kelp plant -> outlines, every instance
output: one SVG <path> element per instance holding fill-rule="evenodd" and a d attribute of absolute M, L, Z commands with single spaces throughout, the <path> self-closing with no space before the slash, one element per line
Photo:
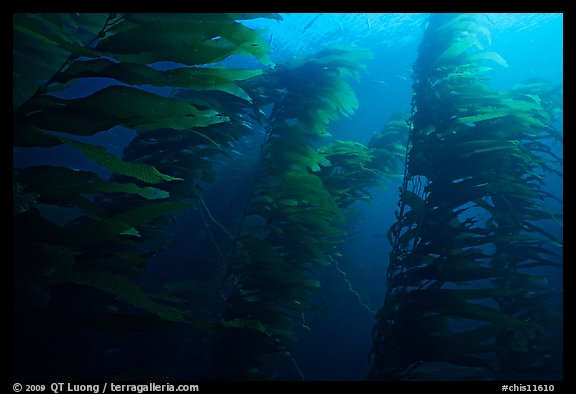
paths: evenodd
<path fill-rule="evenodd" d="M 237 82 L 261 74 L 262 69 L 234 69 L 217 63 L 232 55 L 252 56 L 268 66 L 267 45 L 258 32 L 238 23 L 236 19 L 279 16 L 240 14 L 13 14 L 14 87 L 13 106 L 13 141 L 16 154 L 30 148 L 43 150 L 58 149 L 65 154 L 76 150 L 94 163 L 94 170 L 77 170 L 73 164 L 54 166 L 48 158 L 45 164 L 13 169 L 13 256 L 14 273 L 15 349 L 21 374 L 42 371 L 59 344 L 50 333 L 56 330 L 64 333 L 80 329 L 111 331 L 141 330 L 168 322 L 188 322 L 204 328 L 234 326 L 234 322 L 191 322 L 189 315 L 161 294 L 149 294 L 138 285 L 135 275 L 160 246 L 157 230 L 169 213 L 191 206 L 191 197 L 201 199 L 199 182 L 214 180 L 210 159 L 225 153 L 239 137 L 250 131 L 232 102 L 250 104 L 251 99 Z M 99 133 L 136 134 L 122 158 L 97 144 L 93 138 Z M 32 349 L 38 368 L 32 368 L 24 348 Z"/>
<path fill-rule="evenodd" d="M 332 48 L 306 59 L 297 60 L 285 65 L 277 65 L 274 70 L 253 81 L 252 91 L 261 92 L 254 100 L 256 105 L 269 107 L 258 170 L 242 217 L 230 257 L 228 271 L 223 289 L 226 299 L 224 314 L 226 320 L 253 321 L 261 330 L 224 330 L 218 333 L 210 376 L 227 379 L 304 379 L 292 354 L 296 338 L 294 328 L 295 324 L 305 324 L 304 313 L 310 310 L 309 294 L 320 285 L 313 273 L 317 267 L 328 265 L 344 235 L 342 208 L 356 195 L 324 184 L 323 168 L 331 166 L 335 155 L 317 147 L 321 139 L 328 135 L 328 124 L 343 115 L 350 115 L 358 104 L 354 93 L 346 78 L 358 78 L 362 60 L 369 56 L 365 50 Z M 363 159 L 356 150 L 350 154 L 360 165 Z"/>
<path fill-rule="evenodd" d="M 560 284 L 548 283 L 548 275 L 561 266 L 561 242 L 553 236 L 561 224 L 561 215 L 555 214 L 543 205 L 555 197 L 545 190 L 544 177 L 558 175 L 559 159 L 550 147 L 550 141 L 561 141 L 561 134 L 551 126 L 561 109 L 561 90 L 535 81 L 517 86 L 506 92 L 490 89 L 485 82 L 492 65 L 508 66 L 499 54 L 489 51 L 491 36 L 481 16 L 465 14 L 435 14 L 430 17 L 414 68 L 412 126 L 409 139 L 407 162 L 395 223 L 388 232 L 392 247 L 387 277 L 387 293 L 374 328 L 369 379 L 387 380 L 480 379 L 557 379 L 561 377 Z"/>
<path fill-rule="evenodd" d="M 370 189 L 378 185 L 384 180 L 402 176 L 401 164 L 404 162 L 406 145 L 409 129 L 407 120 L 408 116 L 404 114 L 396 113 L 388 120 L 381 131 L 373 135 L 366 146 L 358 142 L 337 140 L 319 149 L 320 154 L 330 162 L 331 166 L 324 166 L 320 168 L 319 175 L 325 185 L 336 200 L 337 205 L 343 209 L 360 200 L 371 200 Z"/>

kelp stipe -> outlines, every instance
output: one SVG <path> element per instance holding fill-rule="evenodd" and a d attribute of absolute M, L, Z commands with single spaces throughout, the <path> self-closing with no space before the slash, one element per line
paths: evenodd
<path fill-rule="evenodd" d="M 561 242 L 534 221 L 545 219 L 558 221 L 558 217 L 539 204 L 551 196 L 543 190 L 542 175 L 557 172 L 553 163 L 559 160 L 541 139 L 559 139 L 559 133 L 550 126 L 554 113 L 560 110 L 557 101 L 544 98 L 554 89 L 520 92 L 517 87 L 505 93 L 489 89 L 484 83 L 491 65 L 508 66 L 498 53 L 488 51 L 492 38 L 480 15 L 435 15 L 430 17 L 414 68 L 412 127 L 409 140 L 406 174 L 401 190 L 397 220 L 389 232 L 392 243 L 387 279 L 387 293 L 373 330 L 373 345 L 368 379 L 382 380 L 559 379 L 561 375 L 560 311 L 552 306 L 553 298 L 560 296 L 561 289 L 550 285 L 534 268 L 561 267 L 558 251 Z"/>

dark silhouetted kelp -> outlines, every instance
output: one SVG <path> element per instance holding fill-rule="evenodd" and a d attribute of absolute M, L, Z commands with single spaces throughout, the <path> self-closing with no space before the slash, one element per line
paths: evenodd
<path fill-rule="evenodd" d="M 541 140 L 561 138 L 551 126 L 553 114 L 562 102 L 553 98 L 554 87 L 544 85 L 522 85 L 505 92 L 489 89 L 485 83 L 491 66 L 508 66 L 499 54 L 489 51 L 491 36 L 481 16 L 464 14 L 435 14 L 430 17 L 414 68 L 412 125 L 404 184 L 401 189 L 397 221 L 388 232 L 393 246 L 388 270 L 386 298 L 374 328 L 369 379 L 388 380 L 471 379 L 557 379 L 561 378 L 559 323 L 561 312 L 551 307 L 550 297 L 558 297 L 561 289 L 547 285 L 547 278 L 532 269 L 536 267 L 560 267 L 559 241 L 534 222 L 541 219 L 558 220 L 558 216 L 546 210 L 540 203 L 550 196 L 542 190 L 544 173 L 557 171 L 550 164 L 559 160 Z"/>

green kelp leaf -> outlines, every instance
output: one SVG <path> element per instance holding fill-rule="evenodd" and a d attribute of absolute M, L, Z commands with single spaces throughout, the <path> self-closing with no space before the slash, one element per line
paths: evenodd
<path fill-rule="evenodd" d="M 44 36 L 44 34 L 35 32 L 38 27 L 34 27 L 36 22 L 33 19 L 30 14 L 13 14 L 13 81 L 14 85 L 13 92 L 13 109 L 15 110 L 35 93 L 38 88 L 48 82 L 48 81 L 64 63 L 70 54 L 69 52 L 58 47 L 55 42 Z M 29 24 L 34 25 L 30 28 L 25 26 Z"/>
<path fill-rule="evenodd" d="M 369 149 L 365 146 L 357 142 L 336 140 L 318 151 L 329 159 L 336 160 L 337 156 L 342 156 L 344 160 L 349 159 L 362 163 L 369 162 L 373 157 Z"/>
<path fill-rule="evenodd" d="M 349 84 L 342 80 L 338 80 L 334 82 L 333 90 L 331 94 L 326 96 L 325 100 L 330 100 L 335 103 L 335 107 L 339 112 L 345 116 L 349 117 L 357 110 L 359 106 L 359 102 L 353 89 Z"/>
<path fill-rule="evenodd" d="M 410 308 L 414 311 L 436 312 L 446 316 L 452 316 L 460 318 L 490 322 L 500 326 L 519 330 L 529 337 L 533 337 L 538 329 L 537 325 L 533 323 L 524 321 L 505 313 L 500 312 L 493 308 L 463 300 L 454 294 L 433 292 L 429 297 L 427 290 L 414 290 L 409 293 L 409 301 L 407 301 L 405 308 Z"/>
<path fill-rule="evenodd" d="M 111 295 L 135 307 L 154 314 L 159 317 L 165 320 L 175 322 L 181 322 L 185 321 L 186 313 L 174 307 L 155 302 L 137 285 L 125 278 L 111 273 L 107 271 L 91 271 L 83 273 L 71 273 L 67 279 L 68 282 L 95 288 L 103 292 Z"/>
<path fill-rule="evenodd" d="M 297 206 L 301 203 L 299 201 L 292 199 L 282 199 L 278 201 L 278 204 L 291 207 Z"/>
<path fill-rule="evenodd" d="M 563 243 L 551 233 L 543 228 L 527 221 L 524 221 L 523 224 L 524 229 L 528 231 L 536 232 L 541 234 L 545 236 L 548 241 L 554 246 L 559 247 L 563 247 Z"/>
<path fill-rule="evenodd" d="M 477 115 L 461 117 L 456 116 L 455 118 L 458 123 L 463 124 L 475 123 L 493 119 L 500 118 L 511 115 L 512 111 L 509 109 L 501 109 L 499 110 L 494 110 L 490 112 L 482 113 L 477 114 Z"/>
<path fill-rule="evenodd" d="M 62 142 L 78 149 L 89 158 L 98 164 L 116 173 L 133 177 L 142 181 L 153 184 L 167 181 L 184 180 L 161 173 L 153 166 L 141 163 L 129 163 L 121 160 L 106 150 L 103 146 L 93 145 L 71 140 L 63 137 L 58 137 Z"/>
<path fill-rule="evenodd" d="M 563 269 L 563 264 L 552 261 L 547 259 L 528 256 L 528 261 L 532 261 L 530 262 L 522 263 L 518 263 L 515 267 L 518 269 L 529 269 L 539 267 L 552 267 L 558 269 Z"/>
<path fill-rule="evenodd" d="M 407 248 L 410 242 L 420 235 L 420 229 L 416 227 L 414 227 L 404 232 L 396 238 L 396 243 L 400 246 L 404 248 Z"/>
<path fill-rule="evenodd" d="M 464 158 L 472 156 L 477 154 L 484 153 L 499 151 L 509 151 L 508 153 L 516 151 L 519 149 L 520 145 L 519 141 L 513 140 L 476 140 L 474 141 L 469 141 L 461 142 L 458 146 L 458 150 L 462 149 L 462 153 L 459 154 L 459 156 Z"/>
<path fill-rule="evenodd" d="M 78 28 L 73 20 L 69 19 L 65 22 L 63 18 L 58 18 L 58 16 L 66 17 L 65 13 L 61 14 L 28 14 L 41 29 L 48 31 L 57 39 L 66 42 L 82 47 L 84 46 L 82 39 L 76 31 L 71 31 L 70 26 L 73 30 Z M 97 33 L 95 31 L 90 38 L 94 38 Z M 101 28 L 104 27 L 104 21 L 102 21 Z M 69 25 L 71 21 L 72 26 Z"/>
<path fill-rule="evenodd" d="M 456 41 L 451 44 L 438 58 L 438 63 L 450 62 L 465 52 L 473 48 L 482 50 L 483 46 L 475 35 L 471 34 L 459 37 Z"/>
<path fill-rule="evenodd" d="M 220 146 L 204 134 L 192 128 L 198 127 L 202 128 L 217 123 L 227 122 L 230 118 L 218 115 L 215 117 L 204 116 L 192 117 L 179 116 L 166 118 L 156 121 L 147 121 L 144 123 L 136 126 L 127 124 L 126 126 L 134 128 L 136 130 L 145 132 L 148 131 L 154 131 L 166 128 L 170 128 L 178 130 L 184 130 L 201 136 L 211 143 L 220 148 Z"/>
<path fill-rule="evenodd" d="M 524 97 L 527 98 L 535 103 L 536 105 L 541 106 L 542 104 L 540 96 L 539 96 L 535 94 L 521 94 L 520 97 Z"/>
<path fill-rule="evenodd" d="M 444 22 L 434 31 L 430 34 L 439 34 L 436 32 L 455 32 L 466 31 L 475 33 L 479 27 L 476 16 L 472 14 L 453 14 L 448 20 Z"/>
<path fill-rule="evenodd" d="M 473 62 L 487 60 L 491 61 L 506 68 L 509 68 L 508 64 L 505 59 L 501 57 L 498 53 L 494 52 L 481 52 L 481 53 L 470 55 L 467 58 L 468 61 Z"/>
<path fill-rule="evenodd" d="M 252 101 L 246 92 L 237 85 L 236 81 L 244 80 L 262 74 L 263 70 L 236 69 L 220 67 L 203 68 L 191 67 L 181 67 L 164 71 L 158 70 L 143 64 L 129 63 L 117 63 L 107 59 L 101 58 L 96 60 L 76 61 L 63 71 L 55 76 L 54 81 L 64 83 L 77 78 L 95 77 L 112 78 L 130 85 L 144 85 L 148 84 L 161 87 L 168 86 L 204 91 L 220 90 L 237 96 L 245 100 Z"/>
<path fill-rule="evenodd" d="M 60 29 L 48 20 L 33 14 L 13 14 L 13 30 L 36 40 L 41 44 L 45 46 L 54 46 L 69 52 L 70 55 L 96 57 L 100 55 L 99 52 L 84 46 L 77 38 L 73 32 Z"/>
<path fill-rule="evenodd" d="M 101 192 L 116 193 L 130 193 L 139 195 L 146 199 L 162 199 L 169 198 L 170 196 L 169 192 L 164 190 L 152 187 L 140 187 L 132 183 L 120 183 L 104 181 L 102 184 L 98 184 L 94 187 Z"/>
<path fill-rule="evenodd" d="M 261 18 L 271 19 L 279 21 L 283 21 L 283 17 L 280 14 L 276 13 L 229 13 L 226 15 L 228 15 L 235 20 L 247 20 Z"/>
<path fill-rule="evenodd" d="M 74 106 L 66 106 L 66 100 L 61 99 L 50 96 L 37 96 L 24 104 L 29 115 L 24 119 L 25 125 L 29 125 L 37 129 L 64 132 L 71 134 L 83 136 L 89 136 L 101 131 L 107 130 L 113 127 L 121 124 L 121 120 L 108 113 L 98 113 L 89 108 L 78 108 Z"/>
<path fill-rule="evenodd" d="M 313 172 L 317 172 L 321 170 L 320 165 L 325 167 L 331 165 L 330 161 L 325 157 L 313 149 L 304 145 L 299 153 L 292 151 L 287 150 L 287 151 L 281 154 L 282 159 L 286 161 L 287 165 L 289 162 L 293 168 L 309 168 Z"/>
<path fill-rule="evenodd" d="M 488 341 L 503 328 L 494 324 L 488 324 L 471 330 L 449 335 L 441 335 L 428 334 L 424 338 L 425 343 L 419 345 L 426 350 L 426 356 L 422 356 L 429 361 L 435 360 L 457 365 L 487 367 L 491 361 L 475 356 L 470 355 L 472 354 L 485 353 L 494 351 L 494 345 Z"/>
<path fill-rule="evenodd" d="M 69 13 L 60 12 L 56 13 L 35 14 L 35 15 L 40 15 L 44 21 L 49 21 L 51 25 L 60 30 L 62 36 L 66 37 L 70 34 L 70 30 L 74 31 L 77 36 L 77 40 L 88 39 L 94 38 L 102 29 L 106 23 L 106 21 L 110 21 L 121 16 L 117 14 L 113 15 L 106 13 Z"/>
<path fill-rule="evenodd" d="M 13 214 L 16 215 L 26 212 L 35 207 L 38 202 L 40 196 L 35 192 L 24 192 L 24 186 L 20 183 L 14 180 L 13 185 Z"/>
<path fill-rule="evenodd" d="M 299 201 L 304 211 L 311 211 L 305 208 L 314 208 L 318 211 L 326 211 L 328 217 L 341 211 L 336 205 L 328 192 L 321 179 L 317 176 L 312 174 L 295 172 L 286 172 L 286 177 L 282 186 L 282 197 Z"/>
<path fill-rule="evenodd" d="M 198 33 L 206 33 L 204 37 L 211 36 L 215 32 L 214 27 L 210 24 L 228 24 L 232 23 L 232 19 L 227 14 L 217 13 L 125 13 L 123 15 L 126 20 L 131 22 L 130 27 L 131 28 L 138 26 L 149 27 L 151 28 L 159 24 L 178 23 L 204 23 L 208 24 L 206 31 Z"/>
<path fill-rule="evenodd" d="M 427 205 L 424 199 L 413 192 L 407 190 L 401 195 L 401 199 L 414 211 L 415 211 L 417 215 L 423 215 L 427 209 Z"/>
<path fill-rule="evenodd" d="M 115 54 L 132 55 L 133 59 L 138 59 L 144 63 L 151 63 L 155 61 L 172 61 L 189 65 L 209 63 L 211 59 L 203 59 L 198 62 L 199 55 L 194 53 L 198 51 L 201 43 L 210 37 L 214 28 L 208 22 L 206 31 L 202 31 L 202 22 L 194 17 L 187 18 L 187 14 L 177 15 L 165 15 L 127 14 L 125 19 L 136 24 L 129 28 L 115 32 L 115 34 L 106 38 L 99 43 L 97 47 L 102 50 Z"/>
<path fill-rule="evenodd" d="M 19 177 L 29 188 L 39 193 L 39 202 L 63 207 L 78 209 L 90 217 L 97 218 L 106 216 L 106 212 L 97 204 L 82 195 L 77 186 L 87 179 L 81 176 L 76 177 L 73 170 L 63 167 L 41 166 L 29 167 L 19 171 Z M 95 174 L 87 172 L 90 178 L 94 177 L 99 179 Z"/>
<path fill-rule="evenodd" d="M 100 33 L 106 25 L 107 22 L 118 21 L 122 14 L 94 13 L 32 13 L 27 15 L 44 28 L 59 36 L 64 40 L 79 44 L 86 44 Z"/>
<path fill-rule="evenodd" d="M 138 231 L 138 230 L 132 227 L 127 230 L 120 232 L 119 235 L 126 235 L 138 237 L 138 238 L 142 236 L 141 235 Z"/>
<path fill-rule="evenodd" d="M 328 70 L 326 74 L 327 77 L 337 76 L 336 84 L 343 82 L 343 80 L 349 77 L 357 81 L 359 80 L 360 71 L 366 71 L 365 61 L 374 58 L 373 53 L 369 50 L 353 45 L 333 44 L 322 50 L 313 57 L 301 58 L 291 62 L 289 67 L 294 68 L 306 67 L 306 64 L 313 64 L 320 65 L 324 70 Z M 346 87 L 344 91 L 349 91 Z"/>
<path fill-rule="evenodd" d="M 138 25 L 132 28 L 118 32 L 114 35 L 106 38 L 98 44 L 98 49 L 113 53 L 117 59 L 148 64 L 157 61 L 170 61 L 191 66 L 217 62 L 233 54 L 254 56 L 264 64 L 271 64 L 270 60 L 267 55 L 267 45 L 259 33 L 235 21 L 225 14 L 205 14 L 201 15 L 191 14 L 174 15 L 170 14 L 155 14 L 155 19 L 144 20 L 146 14 L 133 14 L 126 17 Z"/>
<path fill-rule="evenodd" d="M 446 338 L 448 342 L 454 344 L 455 342 L 459 346 L 465 347 L 469 344 L 477 344 L 482 342 L 488 340 L 501 330 L 500 326 L 493 324 L 488 324 L 467 331 L 461 332 L 451 335 Z"/>
<path fill-rule="evenodd" d="M 74 170 L 64 167 L 42 166 L 24 168 L 20 172 L 21 176 L 32 189 L 36 190 L 42 195 L 43 199 L 50 198 L 49 202 L 57 204 L 60 200 L 66 206 L 66 202 L 70 196 L 80 194 L 113 193 L 127 193 L 136 194 L 146 199 L 163 199 L 169 197 L 169 193 L 163 190 L 152 187 L 140 187 L 132 183 L 121 183 L 103 180 L 97 174 L 87 171 L 80 171 Z"/>
<path fill-rule="evenodd" d="M 172 128 L 178 130 L 188 129 L 194 127 L 204 127 L 208 125 L 228 121 L 228 117 L 223 117 L 213 110 L 198 110 L 192 105 L 178 99 L 164 97 L 135 88 L 124 86 L 109 86 L 86 97 L 68 100 L 61 99 L 49 96 L 44 96 L 30 103 L 28 119 L 38 127 L 49 130 L 65 132 L 78 135 L 91 135 L 96 132 L 106 130 L 117 125 L 122 125 L 140 131 L 149 131 L 164 128 Z"/>
<path fill-rule="evenodd" d="M 313 151 L 314 153 L 309 156 L 308 157 L 306 161 L 306 165 L 311 171 L 316 172 L 320 171 L 320 166 L 322 166 L 326 167 L 331 165 L 330 161 L 318 153 Z"/>
<path fill-rule="evenodd" d="M 352 202 L 363 199 L 369 198 L 369 194 L 365 190 L 378 183 L 380 172 L 372 167 L 372 151 L 363 145 L 349 141 L 335 141 L 318 151 L 332 163 L 331 170 L 327 167 L 323 168 L 319 174 L 330 193 L 339 199 L 338 205 L 343 207 Z"/>
<path fill-rule="evenodd" d="M 108 240 L 120 235 L 138 236 L 139 234 L 136 228 L 149 222 L 161 215 L 177 210 L 189 207 L 189 205 L 180 203 L 158 202 L 138 207 L 126 212 L 105 219 L 79 224 L 62 229 L 59 239 L 64 245 L 84 246 Z"/>
<path fill-rule="evenodd" d="M 530 101 L 526 100 L 512 99 L 500 99 L 499 104 L 506 106 L 512 110 L 515 114 L 518 112 L 542 112 L 543 110 L 541 105 L 531 100 Z"/>
<path fill-rule="evenodd" d="M 13 20 L 13 31 L 24 34 L 31 38 L 37 40 L 41 43 L 48 46 L 58 46 L 58 41 L 62 40 L 49 33 L 48 31 L 44 31 L 24 14 L 15 14 Z"/>
<path fill-rule="evenodd" d="M 249 95 L 241 88 L 237 85 L 236 81 L 246 80 L 262 74 L 263 70 L 236 69 L 211 67 L 213 68 L 180 68 L 166 71 L 165 78 L 171 83 L 175 83 L 182 87 L 199 91 L 204 91 L 219 90 L 236 96 L 248 101 L 252 101 Z"/>
<path fill-rule="evenodd" d="M 528 208 L 524 208 L 523 211 L 526 216 L 527 220 L 533 221 L 550 219 L 548 220 L 554 220 L 558 225 L 563 226 L 562 220 L 564 214 L 551 211 L 550 209 L 544 206 L 538 206 L 537 209 Z"/>
<path fill-rule="evenodd" d="M 78 33 L 90 39 L 100 32 L 107 21 L 110 22 L 120 22 L 123 17 L 123 14 L 100 13 L 69 13 L 65 14 L 61 14 L 68 24 L 67 28 L 77 28 Z"/>
<path fill-rule="evenodd" d="M 512 195 L 515 199 L 519 198 L 528 201 L 533 201 L 536 194 L 536 192 L 532 186 L 520 179 L 515 179 L 512 177 L 507 177 L 500 180 L 497 180 L 486 185 L 486 189 L 490 192 L 496 195 L 500 195 L 500 199 L 504 201 L 509 200 Z"/>
<path fill-rule="evenodd" d="M 492 43 L 492 39 L 490 30 L 485 26 L 477 26 L 475 33 L 479 36 L 482 36 L 487 43 L 486 47 L 490 47 Z"/>

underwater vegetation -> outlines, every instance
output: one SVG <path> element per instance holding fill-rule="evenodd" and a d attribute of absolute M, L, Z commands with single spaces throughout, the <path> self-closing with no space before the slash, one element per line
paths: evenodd
<path fill-rule="evenodd" d="M 77 150 L 113 175 L 106 179 L 94 172 L 46 164 L 14 170 L 14 218 L 13 223 L 14 279 L 16 350 L 36 335 L 42 337 L 52 330 L 141 330 L 173 322 L 183 322 L 201 328 L 214 329 L 220 326 L 245 325 L 240 322 L 209 322 L 192 320 L 188 311 L 179 307 L 183 301 L 168 294 L 151 294 L 139 286 L 137 278 L 147 259 L 162 248 L 162 229 L 173 212 L 195 206 L 190 197 L 201 200 L 201 181 L 212 181 L 215 174 L 209 159 L 227 152 L 236 140 L 251 130 L 228 97 L 249 105 L 251 100 L 236 82 L 262 73 L 260 69 L 237 69 L 214 64 L 233 54 L 251 56 L 269 65 L 265 43 L 259 33 L 234 21 L 251 15 L 200 14 L 15 14 L 13 22 L 14 38 L 14 122 L 13 139 L 15 147 L 49 148 L 64 145 Z M 83 137 L 113 130 L 137 134 L 120 158 Z M 100 88 L 84 97 L 61 98 L 57 92 L 69 92 L 75 83 L 92 78 L 107 81 Z M 64 223 L 56 223 L 45 216 L 49 206 L 74 211 L 72 219 Z M 206 99 L 180 97 L 179 90 L 207 93 Z M 167 70 L 153 65 L 166 61 L 170 66 Z M 215 92 L 223 93 L 224 98 L 207 96 Z M 168 88 L 157 93 L 148 86 Z"/>
<path fill-rule="evenodd" d="M 14 147 L 49 149 L 63 144 L 78 151 L 111 174 L 45 164 L 14 169 L 13 182 L 14 211 L 13 232 L 16 349 L 25 348 L 24 342 L 34 335 L 43 338 L 46 333 L 86 330 L 113 332 L 149 330 L 172 322 L 221 333 L 220 340 L 233 335 L 232 348 L 250 344 L 237 363 L 218 370 L 217 377 L 260 378 L 253 371 L 268 352 L 287 352 L 293 317 L 306 307 L 307 294 L 320 284 L 307 273 L 309 265 L 324 264 L 343 235 L 341 208 L 366 195 L 365 188 L 378 181 L 380 171 L 391 171 L 389 164 L 372 163 L 371 150 L 357 143 L 338 141 L 321 149 L 318 138 L 328 135 L 327 123 L 351 112 L 359 105 L 345 78 L 359 78 L 360 61 L 370 56 L 365 50 L 333 49 L 315 57 L 270 69 L 238 69 L 216 64 L 230 55 L 253 56 L 265 65 L 271 66 L 261 35 L 234 20 L 252 15 L 202 14 L 179 15 L 117 14 L 15 14 L 14 19 Z M 153 293 L 139 285 L 138 274 L 165 243 L 162 229 L 171 223 L 170 214 L 183 209 L 198 209 L 214 222 L 201 193 L 218 176 L 211 160 L 228 156 L 237 141 L 254 132 L 257 124 L 267 130 L 248 204 L 235 226 L 235 236 L 218 222 L 230 239 L 216 246 L 223 263 L 212 283 L 224 283 L 220 294 L 226 294 L 224 317 L 209 315 L 210 320 L 198 320 L 189 292 L 190 288 L 174 282 Z M 112 130 L 136 133 L 120 157 L 85 138 Z M 86 96 L 74 97 L 73 84 L 90 79 L 107 82 Z M 69 213 L 65 220 L 54 220 L 53 211 Z M 273 112 L 266 114 L 261 108 L 273 103 Z M 228 348 L 220 354 L 226 360 L 231 353 Z"/>
<path fill-rule="evenodd" d="M 479 16 L 471 15 L 439 15 L 430 16 L 414 69 L 414 93 L 406 171 L 396 215 L 397 220 L 388 233 L 392 244 L 385 302 L 377 317 L 369 379 L 400 380 L 428 380 L 440 375 L 437 371 L 447 371 L 456 379 L 560 379 L 559 352 L 561 348 L 561 334 L 558 330 L 561 311 L 551 307 L 551 298 L 562 292 L 533 270 L 538 267 L 561 267 L 559 257 L 561 243 L 535 221 L 550 220 L 561 226 L 561 215 L 547 210 L 541 203 L 547 198 L 556 198 L 542 190 L 544 173 L 557 171 L 559 159 L 542 140 L 562 138 L 551 125 L 562 104 L 557 95 L 558 88 L 541 83 L 525 83 L 506 91 L 491 90 L 485 83 L 492 66 L 507 66 L 500 54 L 490 51 L 490 33 Z"/>
<path fill-rule="evenodd" d="M 331 125 L 359 108 L 353 85 L 365 75 L 372 52 L 355 46 L 333 46 L 306 57 L 274 65 L 264 33 L 238 22 L 255 18 L 283 19 L 278 14 L 13 14 L 13 151 L 75 153 L 92 164 L 88 169 L 51 162 L 13 168 L 13 317 L 14 377 L 55 378 L 51 359 L 58 349 L 73 348 L 71 338 L 114 343 L 135 333 L 150 333 L 150 339 L 172 332 L 202 332 L 207 362 L 202 378 L 214 380 L 306 379 L 297 363 L 298 329 L 306 324 L 304 314 L 320 310 L 313 297 L 322 286 L 319 272 L 342 259 L 355 202 L 371 200 L 371 191 L 390 178 L 403 179 L 394 223 L 387 235 L 392 246 L 383 307 L 376 316 L 368 380 L 428 380 L 448 375 L 456 379 L 553 379 L 560 378 L 561 312 L 549 305 L 562 289 L 549 284 L 539 268 L 561 269 L 561 243 L 544 224 L 562 226 L 562 215 L 545 207 L 546 200 L 559 199 L 543 190 L 547 174 L 560 175 L 560 161 L 547 142 L 563 140 L 552 124 L 562 112 L 562 88 L 534 79 L 500 92 L 487 86 L 491 68 L 508 66 L 500 54 L 490 51 L 491 37 L 480 15 L 431 15 L 414 68 L 412 112 L 395 114 L 367 144 L 332 138 Z M 185 230 L 188 242 L 201 245 L 182 260 L 191 266 L 161 277 L 153 287 L 143 279 L 152 259 L 166 249 L 175 228 L 186 215 L 197 220 Z M 225 176 L 223 161 L 246 169 L 237 191 L 227 196 L 234 208 L 227 210 L 211 200 L 218 179 Z M 78 354 L 68 365 L 80 364 L 72 378 L 96 378 L 97 356 Z M 101 135 L 123 135 L 128 142 L 120 154 L 98 142 Z M 110 378 L 133 379 L 149 377 L 134 360 L 120 375 L 116 370 Z M 163 379 L 172 372 L 159 362 L 149 370 Z M 234 56 L 253 60 L 244 68 L 230 66 Z M 252 156 L 237 153 L 248 142 Z M 108 344 L 106 355 L 118 350 Z"/>
<path fill-rule="evenodd" d="M 256 174 L 238 232 L 235 236 L 226 277 L 228 283 L 225 318 L 237 320 L 257 319 L 264 329 L 240 334 L 238 330 L 224 330 L 217 336 L 216 355 L 211 368 L 213 376 L 235 379 L 268 379 L 282 377 L 277 370 L 271 370 L 266 366 L 283 363 L 294 370 L 296 378 L 304 378 L 291 353 L 296 340 L 293 325 L 303 320 L 303 314 L 315 308 L 309 301 L 309 294 L 322 284 L 314 277 L 315 267 L 327 266 L 340 256 L 338 247 L 345 239 L 346 207 L 356 201 L 369 198 L 368 190 L 384 177 L 395 173 L 395 159 L 404 152 L 396 152 L 404 135 L 386 129 L 374 138 L 375 142 L 387 138 L 396 144 L 371 148 L 355 142 L 338 140 L 317 148 L 322 139 L 328 135 L 328 123 L 342 115 L 349 116 L 359 104 L 345 77 L 359 78 L 362 60 L 370 57 L 370 52 L 355 49 L 333 48 L 319 53 L 312 57 L 278 66 L 260 82 L 257 77 L 251 83 L 268 85 L 273 82 L 272 86 L 252 87 L 262 93 L 254 101 L 273 104 L 263 126 L 266 131 Z"/>

